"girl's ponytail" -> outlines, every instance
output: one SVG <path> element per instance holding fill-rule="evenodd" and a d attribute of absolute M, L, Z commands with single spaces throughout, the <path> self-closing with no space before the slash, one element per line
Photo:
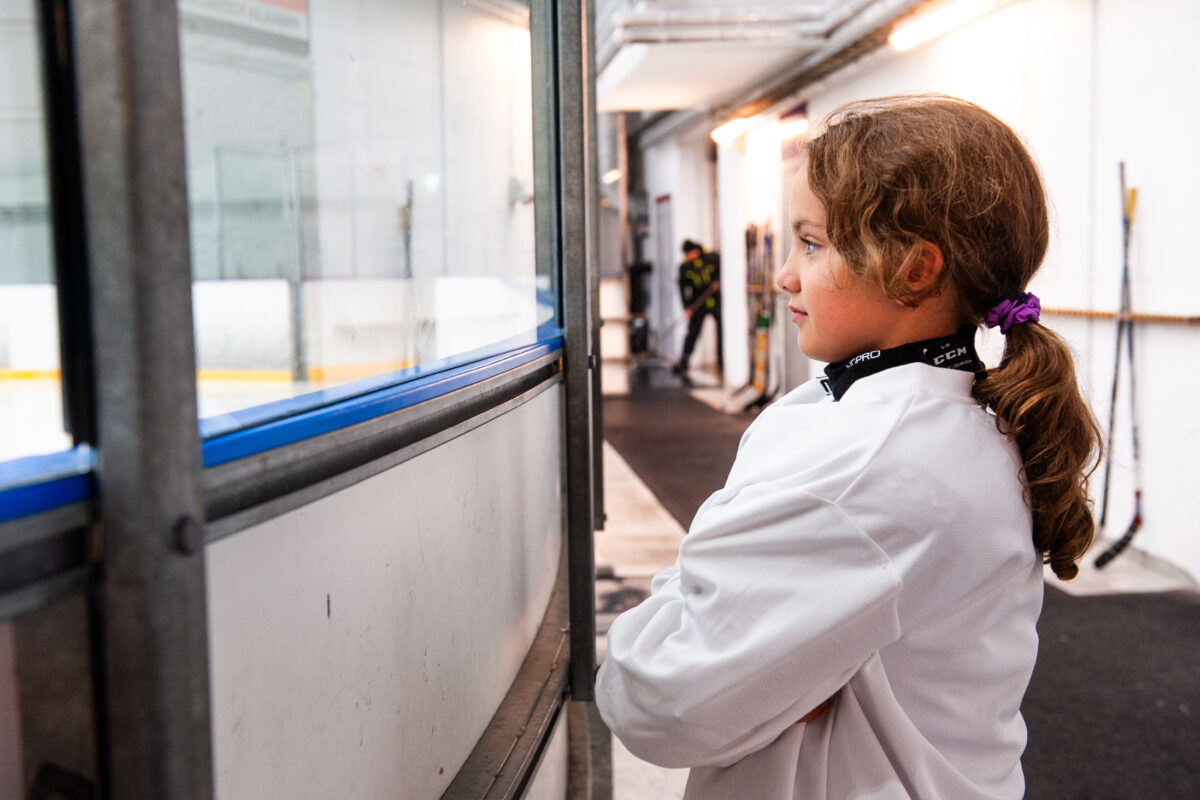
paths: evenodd
<path fill-rule="evenodd" d="M 1004 353 L 1000 365 L 974 384 L 975 399 L 995 411 L 1001 429 L 1014 439 L 1021 453 L 1033 523 L 1034 544 L 1060 580 L 1073 578 L 1079 570 L 1075 563 L 1090 546 L 1095 531 L 1087 491 L 1087 480 L 1098 462 L 1100 431 L 1077 386 L 1072 354 L 1056 333 L 1032 320 L 1008 328 Z"/>

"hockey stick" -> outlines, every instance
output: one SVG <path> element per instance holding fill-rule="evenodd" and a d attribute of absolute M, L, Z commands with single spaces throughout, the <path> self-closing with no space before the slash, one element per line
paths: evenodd
<path fill-rule="evenodd" d="M 689 315 L 699 309 L 709 297 L 713 296 L 719 288 L 718 284 L 713 284 L 708 287 L 687 306 L 684 311 L 660 331 L 651 342 L 647 350 L 657 352 L 657 347 L 668 334 L 677 326 L 688 319 Z"/>
<path fill-rule="evenodd" d="M 751 385 L 759 394 L 759 404 L 765 404 L 768 394 L 769 356 L 769 344 L 772 312 L 770 283 L 768 274 L 772 256 L 772 235 L 768 226 L 764 225 L 760 230 L 760 243 L 757 282 L 759 288 L 753 341 L 752 376 Z"/>
<path fill-rule="evenodd" d="M 1120 170 L 1121 178 L 1123 248 L 1125 255 L 1123 259 L 1122 286 L 1116 320 L 1117 324 L 1116 329 L 1114 368 L 1110 400 L 1110 412 L 1107 433 L 1104 441 L 1106 445 L 1104 479 L 1100 517 L 1097 526 L 1102 534 L 1106 527 L 1113 449 L 1111 445 L 1114 436 L 1121 358 L 1121 350 L 1125 327 L 1128 321 L 1129 308 L 1127 307 L 1128 259 L 1129 225 L 1124 176 L 1124 166 L 1122 161 Z"/>
<path fill-rule="evenodd" d="M 751 407 L 761 399 L 761 392 L 755 388 L 754 381 L 755 348 L 757 339 L 758 297 L 750 292 L 749 286 L 755 285 L 758 274 L 758 241 L 759 233 L 757 225 L 749 223 L 745 230 L 746 282 L 747 288 L 746 305 L 748 326 L 746 331 L 748 348 L 747 363 L 750 367 L 748 382 L 730 393 L 726 401 L 726 410 L 734 408 L 741 412 Z"/>
<path fill-rule="evenodd" d="M 745 233 L 745 239 L 747 266 L 746 271 L 748 285 L 755 283 L 759 280 L 759 253 L 758 249 L 759 237 L 758 227 L 753 223 L 748 223 Z M 754 365 L 759 297 L 747 294 L 747 316 L 749 325 L 747 333 L 748 343 L 748 363 Z M 750 380 L 748 385 L 753 386 L 753 367 Z"/>
<path fill-rule="evenodd" d="M 1123 208 L 1123 255 L 1121 307 L 1118 317 L 1117 348 L 1110 414 L 1108 442 L 1109 447 L 1106 461 L 1102 511 L 1099 526 L 1103 534 L 1106 519 L 1109 482 L 1111 472 L 1113 425 L 1117 392 L 1117 370 L 1119 366 L 1121 340 L 1123 332 L 1129 360 L 1129 382 L 1132 443 L 1135 472 L 1134 511 L 1132 520 L 1123 535 L 1095 559 L 1094 565 L 1100 570 L 1127 548 L 1142 524 L 1142 476 L 1134 368 L 1135 362 L 1129 279 L 1129 253 L 1132 223 L 1136 204 L 1137 189 L 1125 189 L 1124 162 L 1120 166 L 1120 180 Z"/>

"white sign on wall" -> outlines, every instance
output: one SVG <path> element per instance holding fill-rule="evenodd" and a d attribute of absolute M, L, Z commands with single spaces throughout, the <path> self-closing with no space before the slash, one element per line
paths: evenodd
<path fill-rule="evenodd" d="M 194 15 L 236 24 L 295 39 L 308 40 L 308 0 L 180 0 L 180 10 Z"/>

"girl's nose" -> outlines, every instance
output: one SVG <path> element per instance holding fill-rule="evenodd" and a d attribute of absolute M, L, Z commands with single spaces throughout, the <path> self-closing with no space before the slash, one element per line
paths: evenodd
<path fill-rule="evenodd" d="M 799 290 L 799 278 L 798 273 L 792 266 L 792 257 L 790 256 L 777 271 L 774 276 L 774 285 L 780 291 L 789 294 L 796 294 Z"/>

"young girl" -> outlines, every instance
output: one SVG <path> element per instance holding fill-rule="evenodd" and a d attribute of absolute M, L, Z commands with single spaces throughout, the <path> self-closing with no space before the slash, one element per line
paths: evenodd
<path fill-rule="evenodd" d="M 775 283 L 788 296 L 802 351 L 829 364 L 824 378 L 804 384 L 764 411 L 745 434 L 726 485 L 700 508 L 673 566 L 653 579 L 651 596 L 613 622 L 596 698 L 604 720 L 635 755 L 668 767 L 692 767 L 686 797 L 749 800 L 757 798 L 970 800 L 1021 797 L 1025 789 L 1020 758 L 1027 736 L 1019 708 L 1036 658 L 1043 561 L 1062 579 L 1071 579 L 1093 533 L 1085 486 L 1100 436 L 1077 387 L 1070 354 L 1058 337 L 1038 322 L 1038 299 L 1023 290 L 1041 264 L 1049 240 L 1046 204 L 1037 168 L 1015 133 L 983 109 L 949 97 L 906 97 L 855 103 L 834 113 L 822 134 L 811 141 L 791 195 L 792 250 Z M 998 326 L 1007 338 L 1001 365 L 987 371 L 974 353 L 974 335 L 979 325 Z"/>

